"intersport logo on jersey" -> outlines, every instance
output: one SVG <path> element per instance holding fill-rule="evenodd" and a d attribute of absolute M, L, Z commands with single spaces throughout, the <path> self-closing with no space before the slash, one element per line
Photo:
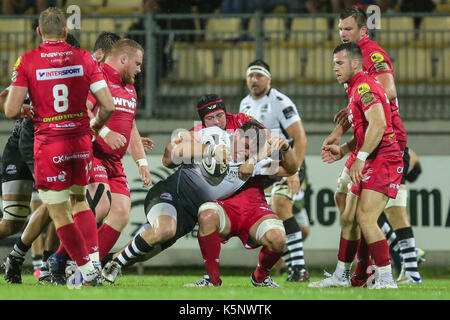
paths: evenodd
<path fill-rule="evenodd" d="M 81 65 L 74 65 L 76 66 L 71 66 L 60 68 L 40 69 L 36 70 L 36 77 L 38 81 L 49 80 L 68 78 L 75 77 L 82 77 L 84 74 L 83 66 Z"/>

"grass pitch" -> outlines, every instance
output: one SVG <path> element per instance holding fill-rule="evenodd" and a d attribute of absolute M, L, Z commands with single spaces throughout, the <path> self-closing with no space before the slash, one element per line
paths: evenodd
<path fill-rule="evenodd" d="M 172 268 L 168 269 L 154 268 L 146 270 L 144 275 L 136 275 L 131 268 L 113 285 L 105 283 L 103 287 L 86 287 L 70 290 L 65 286 L 37 285 L 30 271 L 24 271 L 22 285 L 11 285 L 0 279 L 0 300 L 124 300 L 226 300 L 230 301 L 243 300 L 261 301 L 266 300 L 450 300 L 450 269 L 433 269 L 423 268 L 421 271 L 424 281 L 422 285 L 400 285 L 398 290 L 371 290 L 364 288 L 330 288 L 324 289 L 308 288 L 307 283 L 291 283 L 285 281 L 286 275 L 272 277 L 282 288 L 254 288 L 250 281 L 251 269 L 222 269 L 222 287 L 192 288 L 183 287 L 184 284 L 194 282 L 202 277 L 203 268 Z M 323 279 L 322 270 L 313 269 L 311 273 L 311 281 Z"/>

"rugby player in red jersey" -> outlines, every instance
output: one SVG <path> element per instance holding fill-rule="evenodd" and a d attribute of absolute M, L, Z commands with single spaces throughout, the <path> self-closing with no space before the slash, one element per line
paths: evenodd
<path fill-rule="evenodd" d="M 113 97 L 116 109 L 113 115 L 106 125 L 107 133 L 104 138 L 97 138 L 94 142 L 94 161 L 90 189 L 97 190 L 98 184 L 103 183 L 111 192 L 111 206 L 105 210 L 97 210 L 98 220 L 106 217 L 98 231 L 100 255 L 100 260 L 107 254 L 114 245 L 119 237 L 121 232 L 128 222 L 131 203 L 129 186 L 122 165 L 121 161 L 128 148 L 137 165 L 145 188 L 152 184 L 145 152 L 135 121 L 135 117 L 138 103 L 136 91 L 133 85 L 135 76 L 141 71 L 144 50 L 135 40 L 121 39 L 115 43 L 105 62 L 100 65 Z M 123 135 L 129 143 L 116 150 L 111 149 L 106 142 L 110 135 L 115 133 Z M 95 100 L 91 100 L 95 110 L 96 104 Z"/>
<path fill-rule="evenodd" d="M 392 277 L 388 243 L 377 223 L 377 219 L 384 209 L 389 198 L 396 198 L 401 180 L 403 163 L 399 145 L 392 127 L 391 114 L 391 107 L 384 89 L 376 79 L 362 71 L 362 65 L 363 59 L 361 50 L 357 44 L 350 42 L 339 45 L 334 51 L 334 71 L 340 84 L 345 84 L 349 101 L 348 110 L 348 118 L 353 130 L 354 136 L 352 140 L 341 146 L 335 144 L 325 145 L 323 149 L 329 162 L 333 162 L 342 158 L 349 150 L 357 152 L 356 158 L 349 169 L 352 186 L 347 196 L 345 208 L 341 218 L 347 219 L 347 224 L 350 228 L 342 229 L 336 270 L 331 276 L 323 280 L 311 283 L 310 287 L 350 286 L 350 267 L 355 257 L 362 233 L 367 243 L 376 267 L 375 281 L 370 288 L 398 288 Z"/>
<path fill-rule="evenodd" d="M 403 156 L 404 163 L 403 174 L 400 189 L 396 198 L 389 200 L 384 211 L 393 228 L 400 247 L 400 252 L 404 262 L 399 282 L 421 283 L 422 279 L 418 270 L 417 260 L 415 254 L 415 240 L 412 228 L 407 215 L 407 191 L 405 183 L 409 165 L 409 154 L 407 146 L 407 135 L 400 115 L 393 68 L 389 56 L 376 42 L 369 39 L 366 23 L 367 17 L 364 11 L 357 7 L 351 7 L 341 12 L 339 23 L 339 33 L 343 43 L 352 42 L 360 46 L 363 56 L 363 70 L 377 79 L 385 90 L 391 105 L 392 125 Z M 351 281 L 353 286 L 360 286 L 365 284 L 368 276 L 366 272 L 367 267 L 370 263 L 367 246 L 363 238 L 358 252 L 358 263 Z M 335 195 L 336 203 L 341 213 L 344 211 L 347 188 L 349 181 L 348 170 L 356 155 L 352 152 L 338 181 L 338 188 Z M 338 144 L 343 133 L 349 128 L 345 108 L 336 117 L 336 121 L 340 123 L 325 141 L 324 144 L 333 143 Z M 391 228 L 386 228 L 389 224 L 382 227 L 385 234 L 392 232 Z M 383 214 L 383 220 L 380 219 L 379 223 L 385 219 Z"/>
<path fill-rule="evenodd" d="M 65 42 L 67 32 L 65 15 L 60 9 L 52 7 L 41 13 L 37 30 L 43 41 L 39 47 L 21 56 L 13 75 L 13 83 L 5 107 L 5 115 L 10 118 L 19 118 L 24 99 L 28 93 L 32 102 L 34 114 L 35 142 L 34 147 L 35 169 L 35 183 L 42 201 L 47 207 L 60 239 L 70 256 L 77 264 L 83 276 L 84 282 L 89 285 L 101 285 L 101 277 L 92 262 L 89 254 L 92 249 L 89 245 L 96 241 L 96 221 L 87 203 L 85 194 L 93 159 L 91 127 L 97 136 L 100 129 L 112 115 L 114 108 L 112 97 L 102 74 L 96 63 L 87 51 L 72 47 Z M 91 126 L 86 110 L 86 101 L 89 90 L 99 102 L 99 111 Z"/>

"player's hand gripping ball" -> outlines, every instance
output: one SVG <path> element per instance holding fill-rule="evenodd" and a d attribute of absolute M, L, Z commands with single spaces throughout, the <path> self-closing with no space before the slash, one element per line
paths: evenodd
<path fill-rule="evenodd" d="M 226 145 L 224 141 L 219 141 L 217 144 L 211 135 L 206 142 L 206 144 L 209 144 L 207 153 L 202 159 L 202 166 L 205 171 L 210 175 L 214 177 L 220 177 L 224 176 L 227 172 L 228 168 L 229 149 Z"/>

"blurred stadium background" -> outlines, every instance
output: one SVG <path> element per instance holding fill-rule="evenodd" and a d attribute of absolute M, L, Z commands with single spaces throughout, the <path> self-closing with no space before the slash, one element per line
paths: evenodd
<path fill-rule="evenodd" d="M 66 10 L 73 3 L 81 8 L 81 27 L 71 31 L 79 40 L 83 49 L 91 51 L 97 36 L 101 31 L 111 31 L 136 40 L 145 47 L 144 71 L 138 76 L 136 86 L 139 98 L 137 122 L 141 134 L 152 138 L 156 145 L 151 157 L 156 167 L 173 130 L 192 127 L 197 117 L 195 106 L 199 96 L 206 93 L 216 93 L 222 95 L 230 112 L 237 112 L 241 99 L 247 95 L 245 73 L 248 63 L 257 58 L 265 59 L 270 65 L 273 77 L 272 85 L 287 95 L 295 102 L 303 120 L 308 137 L 307 164 L 314 162 L 310 177 L 313 187 L 321 171 L 319 154 L 323 138 L 333 129 L 332 116 L 347 103 L 345 92 L 335 80 L 332 70 L 332 49 L 340 42 L 337 29 L 338 15 L 331 5 L 336 2 L 348 3 L 352 1 L 250 0 L 241 2 L 252 5 L 259 10 L 225 13 L 221 1 L 176 0 L 87 0 L 75 1 L 53 0 L 52 3 Z M 448 0 L 429 0 L 430 8 L 423 5 L 429 1 L 383 0 L 380 29 L 370 30 L 370 34 L 389 54 L 393 63 L 402 117 L 408 132 L 409 144 L 429 166 L 422 175 L 428 175 L 427 185 L 421 186 L 416 190 L 429 190 L 432 198 L 433 183 L 450 173 L 450 4 Z M 3 13 L 0 17 L 0 88 L 10 85 L 10 73 L 15 62 L 21 54 L 37 46 L 41 42 L 34 31 L 38 16 L 35 9 L 30 8 L 18 14 Z M 449 248 L 450 226 L 449 189 L 444 185 L 429 206 L 422 196 L 421 210 L 429 210 L 433 220 L 427 224 L 423 216 L 415 222 L 423 228 L 423 238 L 437 230 L 438 238 L 426 248 L 431 254 L 435 253 L 434 261 L 439 265 L 447 265 L 450 260 Z M 305 255 L 317 264 L 335 260 L 336 249 L 325 247 L 328 257 L 318 250 L 309 252 L 308 248 L 315 238 L 305 241 Z M 14 123 L 0 116 L 0 146 L 4 146 Z M 330 191 L 335 189 L 336 174 L 327 184 Z M 379 1 L 354 1 L 362 6 Z M 412 10 L 408 4 L 416 3 L 421 11 Z M 155 182 L 165 174 L 155 174 Z M 313 226 L 311 238 L 318 233 Z M 419 247 L 422 234 L 419 230 L 418 243 Z M 334 221 L 335 230 L 338 230 L 338 221 Z M 318 212 L 309 212 L 313 218 Z M 11 247 L 3 240 L 3 246 Z"/>

